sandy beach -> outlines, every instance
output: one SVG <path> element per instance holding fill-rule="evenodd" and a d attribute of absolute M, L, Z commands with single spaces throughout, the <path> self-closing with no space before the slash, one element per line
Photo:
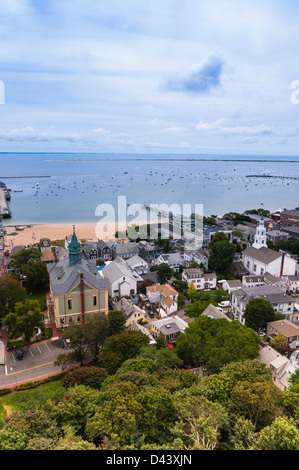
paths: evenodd
<path fill-rule="evenodd" d="M 27 226 L 13 226 L 8 224 L 4 224 L 4 230 L 6 231 L 5 240 L 6 249 L 12 246 L 23 245 L 27 246 L 31 244 L 38 243 L 43 238 L 49 238 L 51 241 L 64 239 L 73 233 L 73 224 L 43 224 Z M 89 241 L 96 241 L 100 239 L 106 240 L 115 238 L 115 224 L 107 224 L 99 226 L 97 223 L 77 223 L 75 226 L 75 232 L 79 239 Z"/>

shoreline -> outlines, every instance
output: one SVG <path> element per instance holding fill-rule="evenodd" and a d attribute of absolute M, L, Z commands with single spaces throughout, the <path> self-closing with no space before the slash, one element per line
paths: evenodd
<path fill-rule="evenodd" d="M 20 225 L 16 224 L 3 224 L 5 232 L 5 244 L 6 248 L 21 245 L 27 245 L 39 243 L 40 239 L 45 238 L 49 238 L 51 241 L 64 239 L 73 233 L 73 226 L 75 226 L 75 231 L 78 238 L 82 240 L 91 241 L 97 241 L 98 239 L 102 239 L 106 241 L 110 239 L 115 239 L 115 233 L 117 230 L 117 224 L 111 223 L 100 224 L 97 222 L 92 223 L 52 223 Z"/>

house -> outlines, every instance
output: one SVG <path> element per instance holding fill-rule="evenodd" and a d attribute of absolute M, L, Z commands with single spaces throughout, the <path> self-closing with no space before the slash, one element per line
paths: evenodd
<path fill-rule="evenodd" d="M 222 288 L 227 291 L 228 291 L 229 294 L 231 294 L 231 292 L 237 289 L 242 287 L 242 284 L 240 280 L 225 280 L 222 284 Z"/>
<path fill-rule="evenodd" d="M 143 240 L 138 243 L 139 255 L 148 262 L 148 263 L 153 261 L 156 257 L 163 253 L 164 253 L 164 248 L 154 244 L 155 243 L 150 243 L 146 241 Z"/>
<path fill-rule="evenodd" d="M 51 240 L 48 238 L 44 238 L 40 239 L 40 250 L 42 251 L 46 250 L 51 251 Z"/>
<path fill-rule="evenodd" d="M 208 252 L 207 250 L 198 250 L 194 251 L 190 250 L 186 250 L 184 253 L 184 260 L 186 265 L 188 266 L 192 261 L 196 262 L 199 266 L 203 265 L 202 266 L 207 269 L 208 267 L 208 261 L 209 257 Z"/>
<path fill-rule="evenodd" d="M 292 348 L 297 349 L 299 346 L 299 327 L 293 323 L 287 320 L 277 320 L 279 321 L 267 322 L 266 336 L 272 339 L 276 337 L 279 334 L 283 335 L 286 340 L 286 346 Z"/>
<path fill-rule="evenodd" d="M 289 237 L 289 235 L 285 232 L 278 230 L 270 230 L 266 232 L 267 240 L 273 242 L 271 243 L 275 244 L 280 241 L 286 241 Z"/>
<path fill-rule="evenodd" d="M 165 263 L 166 264 L 172 269 L 176 272 L 179 272 L 179 269 L 182 263 L 182 258 L 180 254 L 178 253 L 171 253 L 167 254 L 161 254 L 156 258 L 155 263 L 156 264 L 161 264 Z"/>
<path fill-rule="evenodd" d="M 126 243 L 115 243 L 112 247 L 113 259 L 117 258 L 118 257 L 124 260 L 126 260 L 134 256 L 139 255 L 139 251 L 138 244 L 134 242 L 128 242 Z"/>
<path fill-rule="evenodd" d="M 142 331 L 141 332 L 149 337 L 149 344 L 151 345 L 155 345 L 157 344 L 156 341 L 148 329 L 144 326 L 139 324 L 134 321 L 133 320 L 129 327 L 130 330 L 138 331 Z"/>
<path fill-rule="evenodd" d="M 138 306 L 133 303 L 131 299 L 128 299 L 123 297 L 115 304 L 114 305 L 114 309 L 117 310 L 123 311 L 126 321 L 126 326 L 130 326 L 133 322 L 138 322 L 138 320 L 146 321 L 146 312 Z"/>
<path fill-rule="evenodd" d="M 295 373 L 298 368 L 299 367 L 286 357 L 280 354 L 270 346 L 266 343 L 264 346 L 260 345 L 259 350 L 259 355 L 257 360 L 267 365 L 270 369 L 272 373 L 272 379 L 274 383 L 279 389 L 283 391 L 287 390 L 290 386 L 290 382 L 289 380 L 292 374 Z"/>
<path fill-rule="evenodd" d="M 104 262 L 109 261 L 111 261 L 113 258 L 113 251 L 112 249 L 115 243 L 113 240 L 110 240 L 106 242 L 102 240 L 98 240 L 97 244 L 98 258 L 102 259 Z"/>
<path fill-rule="evenodd" d="M 126 263 L 140 275 L 146 274 L 150 272 L 149 271 L 148 262 L 139 256 L 137 255 L 136 255 L 127 260 Z"/>
<path fill-rule="evenodd" d="M 264 286 L 252 287 L 243 287 L 232 292 L 231 306 L 233 315 L 239 322 L 244 324 L 245 320 L 243 316 L 247 305 L 250 300 L 256 298 L 261 298 L 269 301 L 276 312 L 285 315 L 285 319 L 292 321 L 295 299 L 285 293 L 283 289 L 274 286 L 262 285 Z"/>
<path fill-rule="evenodd" d="M 98 258 L 98 255 L 97 242 L 91 241 L 89 241 L 85 243 L 85 244 L 82 248 L 82 254 L 85 258 L 86 259 L 91 260 L 95 260 L 95 262 Z"/>
<path fill-rule="evenodd" d="M 146 297 L 148 298 L 149 302 L 153 304 L 160 305 L 163 309 L 167 315 L 169 315 L 176 312 L 178 308 L 178 292 L 172 287 L 168 284 L 159 285 L 149 286 L 146 287 Z"/>
<path fill-rule="evenodd" d="M 285 282 L 286 288 L 289 292 L 294 292 L 294 293 L 299 291 L 299 274 L 292 276 L 284 276 L 283 278 Z"/>
<path fill-rule="evenodd" d="M 48 263 L 46 264 L 51 264 L 55 263 L 55 253 L 50 250 L 52 249 L 48 250 L 45 249 L 41 251 L 41 262 Z"/>
<path fill-rule="evenodd" d="M 175 315 L 168 318 L 161 319 L 153 322 L 149 327 L 150 331 L 154 338 L 160 335 L 160 334 L 164 335 L 168 343 L 171 344 L 175 343 L 179 334 L 184 332 L 188 325 L 184 320 Z"/>
<path fill-rule="evenodd" d="M 129 266 L 127 264 L 122 258 L 118 257 L 113 261 L 109 262 L 100 272 L 102 277 L 109 280 L 110 285 L 109 290 L 110 296 L 113 298 L 120 298 L 124 296 L 129 296 L 137 294 L 137 286 L 139 282 L 144 282 L 140 275 Z"/>
<path fill-rule="evenodd" d="M 202 312 L 201 316 L 207 316 L 214 319 L 221 319 L 225 318 L 227 320 L 231 322 L 232 320 L 228 317 L 222 312 L 222 309 L 218 308 L 212 304 L 209 304 L 207 308 Z"/>
<path fill-rule="evenodd" d="M 48 322 L 55 322 L 57 328 L 63 328 L 78 322 L 85 322 L 88 315 L 102 313 L 108 314 L 108 299 L 109 281 L 103 278 L 99 275 L 94 263 L 81 258 L 81 245 L 76 236 L 74 227 L 72 239 L 68 245 L 68 256 L 63 257 L 60 261 L 55 264 L 47 264 L 49 275 L 50 287 L 50 291 L 47 297 L 47 302 L 48 308 L 46 316 Z"/>
<path fill-rule="evenodd" d="M 192 282 L 197 291 L 198 290 L 211 289 L 215 289 L 217 284 L 217 277 L 215 273 L 211 273 L 205 274 L 201 268 L 189 268 L 183 270 L 182 276 L 182 280 L 189 284 Z"/>

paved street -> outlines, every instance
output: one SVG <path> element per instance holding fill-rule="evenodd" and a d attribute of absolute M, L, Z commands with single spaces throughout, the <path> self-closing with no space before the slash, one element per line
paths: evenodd
<path fill-rule="evenodd" d="M 62 339 L 57 339 L 57 340 L 41 343 L 37 345 L 33 345 L 28 348 L 24 348 L 24 357 L 22 360 L 18 360 L 14 350 L 6 355 L 6 361 L 5 365 L 0 365 L 0 387 L 4 387 L 18 384 L 25 381 L 32 380 L 36 380 L 61 371 L 61 367 L 54 366 L 54 362 L 59 354 L 62 354 L 65 350 Z"/>

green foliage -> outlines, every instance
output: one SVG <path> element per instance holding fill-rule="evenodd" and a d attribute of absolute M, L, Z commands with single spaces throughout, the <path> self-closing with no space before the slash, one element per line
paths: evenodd
<path fill-rule="evenodd" d="M 127 330 L 111 337 L 104 344 L 98 357 L 98 362 L 99 366 L 106 368 L 109 374 L 115 373 L 122 363 L 129 359 L 137 357 L 142 347 L 149 343 L 149 338 L 140 331 Z"/>
<path fill-rule="evenodd" d="M 26 292 L 23 287 L 20 286 L 19 282 L 11 277 L 6 275 L 7 276 L 0 277 L 0 317 L 3 317 L 9 313 L 9 312 L 14 311 L 15 304 L 19 302 L 24 302 L 26 298 Z"/>
<path fill-rule="evenodd" d="M 17 302 L 15 305 L 14 312 L 9 313 L 4 319 L 3 323 L 9 328 L 9 338 L 14 339 L 23 336 L 24 338 L 25 344 L 30 344 L 31 339 L 33 336 L 36 328 L 44 329 L 44 324 L 42 320 L 42 316 L 40 310 L 40 305 L 38 301 L 34 300 L 27 299 L 23 302 Z"/>
<path fill-rule="evenodd" d="M 215 240 L 213 244 L 211 241 L 211 245 L 209 261 L 209 269 L 216 271 L 216 273 L 220 273 L 224 274 L 224 273 L 228 272 L 236 252 L 236 248 L 233 244 L 228 241 L 223 241 L 215 242 Z"/>
<path fill-rule="evenodd" d="M 157 272 L 158 275 L 160 280 L 160 283 L 163 284 L 167 283 L 171 278 L 173 274 L 173 270 L 171 269 L 167 263 L 162 263 L 158 265 L 154 265 L 150 268 L 150 272 L 151 271 Z"/>
<path fill-rule="evenodd" d="M 176 349 L 178 356 L 183 360 L 185 365 L 192 365 L 196 366 L 205 364 L 211 371 L 216 373 L 227 363 L 241 361 L 248 359 L 255 359 L 258 355 L 258 348 L 259 338 L 252 330 L 242 325 L 235 321 L 231 322 L 225 319 L 221 319 L 215 320 L 205 316 L 196 318 L 185 331 L 185 334 L 178 337 Z"/>
<path fill-rule="evenodd" d="M 247 324 L 256 331 L 258 332 L 260 328 L 265 328 L 267 323 L 275 320 L 276 317 L 274 309 L 271 303 L 267 300 L 260 298 L 254 298 L 249 301 L 245 309 L 244 316 Z"/>

